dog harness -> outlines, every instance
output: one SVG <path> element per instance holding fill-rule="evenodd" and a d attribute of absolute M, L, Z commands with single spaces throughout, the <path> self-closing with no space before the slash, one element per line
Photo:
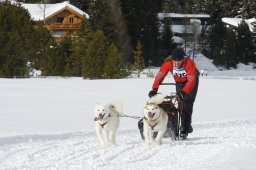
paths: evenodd
<path fill-rule="evenodd" d="M 99 123 L 99 124 L 103 129 L 104 127 L 107 123 L 108 122 L 106 122 L 102 124 Z"/>
<path fill-rule="evenodd" d="M 99 124 L 103 129 L 104 127 L 107 123 L 108 122 L 106 122 L 102 124 L 100 122 Z M 109 116 L 104 119 L 106 119 L 112 116 L 110 114 L 109 112 Z M 105 113 L 103 116 L 104 118 Z"/>
<path fill-rule="evenodd" d="M 154 130 L 154 127 L 158 124 L 160 120 L 160 115 L 159 118 L 155 119 L 157 120 L 153 122 L 156 122 L 155 124 L 151 126 L 150 123 L 151 125 L 152 121 L 148 120 L 146 117 L 142 117 L 147 121 L 148 121 L 149 126 L 153 129 L 151 130 Z"/>

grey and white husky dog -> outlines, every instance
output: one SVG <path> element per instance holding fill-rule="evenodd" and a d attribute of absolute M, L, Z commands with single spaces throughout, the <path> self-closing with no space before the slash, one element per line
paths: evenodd
<path fill-rule="evenodd" d="M 163 136 L 167 128 L 168 119 L 168 115 L 163 109 L 158 106 L 160 104 L 164 101 L 164 95 L 162 94 L 158 94 L 150 98 L 144 108 L 143 128 L 143 132 L 145 139 L 146 144 L 150 145 L 154 142 L 159 145 L 162 144 Z M 154 132 L 158 132 L 156 137 L 154 141 L 153 137 L 153 134 Z"/>

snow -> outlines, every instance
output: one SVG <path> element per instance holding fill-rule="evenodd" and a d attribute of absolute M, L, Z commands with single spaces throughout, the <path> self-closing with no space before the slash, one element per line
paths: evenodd
<path fill-rule="evenodd" d="M 178 44 L 183 44 L 185 42 L 184 39 L 177 36 L 173 36 L 172 38 L 172 42 Z"/>
<path fill-rule="evenodd" d="M 224 17 L 226 18 L 222 18 L 222 22 L 226 23 L 227 24 L 237 27 L 240 25 L 238 24 L 242 24 L 241 23 L 243 19 L 244 18 L 230 18 Z M 256 23 L 256 19 L 254 18 L 250 18 L 252 19 L 245 19 L 245 21 L 248 25 L 251 32 L 253 32 L 254 25 L 252 25 Z"/>
<path fill-rule="evenodd" d="M 102 169 L 118 170 L 123 169 L 177 169 L 181 170 L 194 169 L 200 170 L 239 169 L 251 170 L 255 169 L 256 143 L 256 117 L 254 108 L 255 104 L 256 84 L 256 70 L 251 69 L 252 65 L 248 66 L 240 64 L 237 70 L 229 70 L 219 71 L 214 69 L 209 71 L 207 77 L 201 77 L 197 99 L 194 106 L 193 121 L 194 132 L 184 141 L 172 141 L 168 138 L 164 139 L 163 145 L 147 147 L 142 141 L 137 127 L 137 119 L 129 118 L 121 118 L 120 128 L 117 135 L 117 145 L 105 148 L 100 147 L 94 128 L 94 107 L 97 102 L 107 102 L 111 100 L 119 100 L 123 103 L 125 115 L 142 117 L 142 110 L 148 98 L 147 95 L 153 82 L 153 78 L 147 78 L 144 73 L 140 78 L 134 78 L 114 80 L 84 80 L 80 77 L 68 78 L 53 77 L 22 79 L 0 79 L 0 170 L 9 170 L 48 169 L 52 170 L 63 169 L 75 170 Z M 161 86 L 159 91 L 168 95 L 175 88 L 170 86 Z M 168 75 L 165 82 L 172 82 L 172 78 Z M 156 73 L 159 68 L 150 68 L 151 72 Z M 205 66 L 210 65 L 210 62 L 205 62 Z"/>
<path fill-rule="evenodd" d="M 210 71 L 215 71 L 219 69 L 214 65 L 212 64 L 212 60 L 210 60 L 203 55 L 204 54 L 199 53 L 197 54 L 195 54 L 194 59 L 195 62 L 198 69 L 199 70 L 206 69 Z M 190 54 L 191 57 L 192 55 L 193 54 L 191 49 L 188 49 L 189 52 L 190 50 L 192 54 Z M 189 53 L 188 51 L 187 53 Z"/>

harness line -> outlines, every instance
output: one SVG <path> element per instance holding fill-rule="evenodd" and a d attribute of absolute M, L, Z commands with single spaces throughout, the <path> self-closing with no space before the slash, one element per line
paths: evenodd
<path fill-rule="evenodd" d="M 137 119 L 141 119 L 143 117 L 133 116 L 126 115 L 125 114 L 118 117 L 127 117 Z"/>

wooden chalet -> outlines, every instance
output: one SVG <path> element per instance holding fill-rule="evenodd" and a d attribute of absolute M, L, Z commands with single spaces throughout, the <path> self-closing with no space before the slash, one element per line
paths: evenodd
<path fill-rule="evenodd" d="M 33 21 L 38 22 L 44 22 L 49 30 L 51 31 L 54 38 L 56 42 L 60 42 L 61 38 L 67 34 L 68 32 L 72 32 L 78 29 L 79 29 L 80 26 L 83 19 L 89 19 L 89 15 L 78 8 L 74 6 L 68 2 L 61 2 L 63 3 L 49 4 L 28 4 L 22 3 L 21 6 L 22 6 L 26 9 L 27 9 L 30 14 Z"/>

